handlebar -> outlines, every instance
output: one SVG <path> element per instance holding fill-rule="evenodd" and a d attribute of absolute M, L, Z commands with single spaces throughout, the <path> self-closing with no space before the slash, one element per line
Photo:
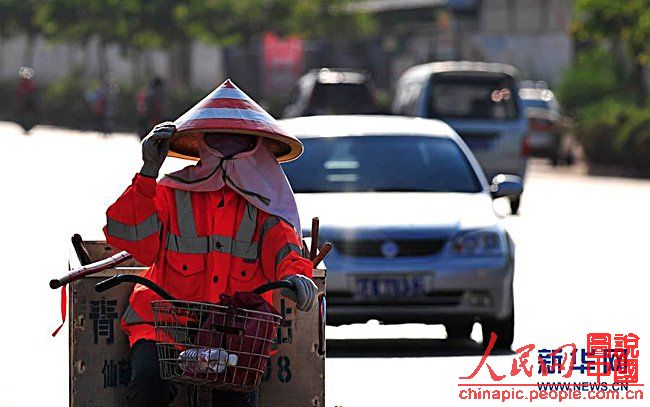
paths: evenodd
<path fill-rule="evenodd" d="M 280 281 L 272 282 L 264 284 L 260 286 L 253 290 L 254 293 L 260 295 L 264 293 L 272 290 L 281 289 L 285 289 L 296 290 L 294 284 L 290 282 L 285 280 Z"/>
<path fill-rule="evenodd" d="M 57 279 L 52 279 L 49 284 L 50 288 L 55 289 L 59 288 L 67 284 L 80 279 L 115 266 L 133 257 L 125 251 L 123 251 L 96 262 L 83 265 L 78 268 L 71 271 L 66 275 Z"/>
<path fill-rule="evenodd" d="M 135 283 L 143 285 L 149 288 L 164 299 L 166 300 L 175 301 L 177 299 L 167 292 L 161 287 L 150 280 L 140 276 L 135 275 L 119 274 L 97 283 L 94 287 L 96 292 L 102 292 L 115 287 L 120 284 L 129 282 L 130 283 Z"/>
<path fill-rule="evenodd" d="M 135 283 L 143 285 L 149 288 L 164 299 L 171 301 L 175 301 L 179 300 L 171 295 L 161 287 L 152 281 L 140 276 L 134 275 L 121 274 L 109 278 L 98 283 L 94 286 L 96 292 L 102 292 L 115 287 L 120 284 L 125 283 Z M 253 290 L 254 293 L 260 295 L 266 292 L 277 289 L 290 289 L 295 290 L 295 286 L 291 282 L 282 280 L 282 281 L 271 282 L 262 285 Z"/>

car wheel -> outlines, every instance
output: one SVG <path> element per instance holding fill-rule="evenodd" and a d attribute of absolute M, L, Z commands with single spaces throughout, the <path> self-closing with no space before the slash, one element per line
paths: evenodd
<path fill-rule="evenodd" d="M 558 156 L 556 155 L 551 158 L 551 165 L 554 166 L 554 167 L 559 165 L 560 164 L 560 160 Z"/>
<path fill-rule="evenodd" d="M 514 303 L 510 315 L 510 316 L 504 319 L 494 319 L 482 321 L 481 324 L 483 339 L 483 346 L 485 347 L 488 345 L 491 332 L 493 332 L 498 336 L 493 349 L 500 350 L 509 350 L 513 342 L 514 336 Z"/>
<path fill-rule="evenodd" d="M 567 154 L 565 158 L 565 162 L 567 166 L 572 166 L 575 162 L 575 156 L 573 152 L 572 151 L 568 151 Z"/>
<path fill-rule="evenodd" d="M 447 339 L 466 339 L 470 338 L 473 327 L 473 322 L 457 322 L 445 324 L 445 328 L 447 332 Z"/>
<path fill-rule="evenodd" d="M 510 198 L 510 205 L 511 213 L 514 215 L 518 214 L 519 206 L 520 206 L 521 196 L 518 196 Z"/>

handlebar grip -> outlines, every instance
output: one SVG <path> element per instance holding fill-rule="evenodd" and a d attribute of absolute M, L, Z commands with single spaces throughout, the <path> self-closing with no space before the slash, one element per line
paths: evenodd
<path fill-rule="evenodd" d="M 51 289 L 55 289 L 59 288 L 65 284 L 62 281 L 62 279 L 52 279 L 51 281 L 50 279 L 49 285 Z"/>
<path fill-rule="evenodd" d="M 88 252 L 84 244 L 82 237 L 78 234 L 74 234 L 71 239 L 71 242 L 76 254 L 79 261 L 82 266 L 90 264 L 91 260 Z"/>
<path fill-rule="evenodd" d="M 293 283 L 285 280 L 278 281 L 267 283 L 256 288 L 256 289 L 252 291 L 256 294 L 260 295 L 266 292 L 277 289 L 290 289 L 295 291 L 295 287 Z"/>

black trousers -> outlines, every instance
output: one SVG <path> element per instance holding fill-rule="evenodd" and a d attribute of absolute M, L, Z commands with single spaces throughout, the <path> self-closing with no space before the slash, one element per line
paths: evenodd
<path fill-rule="evenodd" d="M 146 340 L 138 340 L 131 349 L 131 367 L 132 373 L 131 380 L 128 386 L 124 402 L 124 407 L 164 407 L 169 405 L 175 398 L 177 394 L 176 388 L 171 382 L 161 379 L 160 375 L 156 345 L 154 341 Z M 214 391 L 212 395 L 212 407 L 257 407 L 257 391 L 246 393 Z"/>

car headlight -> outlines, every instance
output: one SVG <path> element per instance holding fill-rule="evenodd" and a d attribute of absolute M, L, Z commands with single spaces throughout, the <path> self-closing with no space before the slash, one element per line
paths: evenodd
<path fill-rule="evenodd" d="M 477 231 L 463 232 L 454 239 L 452 246 L 452 253 L 457 255 L 470 256 L 492 256 L 505 254 L 505 240 L 501 233 L 495 231 L 479 230 Z"/>

